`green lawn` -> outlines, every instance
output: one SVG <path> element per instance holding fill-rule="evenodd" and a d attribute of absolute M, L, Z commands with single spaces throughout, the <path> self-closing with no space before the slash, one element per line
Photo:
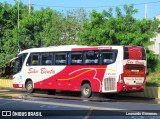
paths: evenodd
<path fill-rule="evenodd" d="M 160 85 L 160 60 L 154 72 L 149 73 L 149 75 L 147 75 L 147 81 L 146 79 L 147 85 Z"/>

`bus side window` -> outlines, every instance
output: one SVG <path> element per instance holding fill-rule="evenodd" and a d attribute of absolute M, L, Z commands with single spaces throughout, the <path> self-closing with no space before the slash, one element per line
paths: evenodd
<path fill-rule="evenodd" d="M 37 54 L 33 54 L 32 59 L 32 65 L 38 65 L 38 63 L 39 55 Z"/>
<path fill-rule="evenodd" d="M 81 65 L 82 63 L 82 61 L 83 57 L 81 56 L 83 56 L 81 52 L 75 52 L 71 53 L 71 65 Z"/>
<path fill-rule="evenodd" d="M 42 54 L 41 63 L 43 65 L 52 65 L 52 54 L 50 53 L 44 53 Z"/>
<path fill-rule="evenodd" d="M 67 63 L 67 53 L 55 53 L 55 65 L 66 65 Z"/>
<path fill-rule="evenodd" d="M 39 58 L 40 54 L 36 53 L 31 53 L 33 54 L 30 54 L 29 58 L 28 58 L 26 66 L 27 64 L 27 66 L 34 65 L 39 65 Z"/>
<path fill-rule="evenodd" d="M 95 51 L 89 51 L 85 52 L 85 64 L 88 65 L 98 65 L 99 63 L 99 52 Z"/>
<path fill-rule="evenodd" d="M 109 64 L 113 63 L 113 52 L 107 51 L 104 52 L 103 50 L 102 55 L 102 64 Z"/>

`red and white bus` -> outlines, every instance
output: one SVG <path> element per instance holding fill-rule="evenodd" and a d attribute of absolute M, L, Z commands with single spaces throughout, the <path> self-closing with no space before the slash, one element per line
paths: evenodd
<path fill-rule="evenodd" d="M 130 92 L 134 92 L 143 91 L 145 86 L 146 78 L 146 57 L 145 48 L 138 46 L 86 46 L 69 45 L 65 46 L 58 46 L 42 48 L 34 48 L 25 50 L 19 53 L 15 61 L 13 80 L 13 88 L 25 88 L 30 94 L 36 89 L 42 89 L 47 90 L 51 92 L 55 92 L 55 90 L 80 91 L 83 97 L 90 97 L 93 92 L 106 93 L 116 93 L 125 91 Z"/>

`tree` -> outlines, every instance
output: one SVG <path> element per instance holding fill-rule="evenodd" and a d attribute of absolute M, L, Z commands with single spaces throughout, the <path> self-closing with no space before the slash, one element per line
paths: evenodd
<path fill-rule="evenodd" d="M 105 11 L 105 10 L 101 13 L 96 12 L 98 11 L 93 10 L 91 13 L 90 20 L 85 22 L 82 29 L 83 29 L 79 35 L 80 39 L 79 44 L 92 45 L 136 45 L 145 47 L 149 56 L 147 56 L 148 62 L 149 60 L 148 64 L 149 64 L 154 61 L 156 62 L 156 58 L 154 54 L 150 51 L 149 51 L 148 47 L 152 42 L 149 40 L 156 35 L 156 31 L 158 30 L 159 21 L 155 19 L 154 20 L 148 19 L 144 19 L 140 20 L 133 17 L 133 15 L 137 13 L 138 12 L 134 7 L 133 5 L 128 6 L 124 5 L 123 9 L 123 13 L 120 8 L 116 7 L 116 16 L 114 17 L 112 13 L 112 9 L 109 9 L 109 11 Z M 150 69 L 150 71 L 154 69 L 153 65 L 148 65 Z"/>
<path fill-rule="evenodd" d="M 73 44 L 77 44 L 78 40 L 79 42 L 79 37 L 78 35 L 80 31 L 81 33 L 83 23 L 87 20 L 87 14 L 85 10 L 83 9 L 79 9 L 75 10 L 70 10 L 65 13 L 67 14 L 62 16 L 64 16 L 63 21 L 63 29 L 64 27 L 62 39 L 63 43 L 61 44 L 68 44 L 66 45 Z"/>
<path fill-rule="evenodd" d="M 159 29 L 158 30 L 159 21 L 155 19 L 151 20 L 152 19 L 144 19 L 140 20 L 133 17 L 137 12 L 133 5 L 128 6 L 124 5 L 123 11 L 118 7 L 115 8 L 115 16 L 112 7 L 108 11 L 104 10 L 100 13 L 95 10 L 94 9 L 91 13 L 89 17 L 87 13 L 84 9 L 72 10 L 67 11 L 66 13 L 57 11 L 49 8 L 42 8 L 39 10 L 32 10 L 32 14 L 28 14 L 28 6 L 23 4 L 21 1 L 19 4 L 19 17 L 20 27 L 18 31 L 17 22 L 18 15 L 17 10 L 17 1 L 13 6 L 7 3 L 0 3 L 0 55 L 1 59 L 0 62 L 0 66 L 5 64 L 12 58 L 16 55 L 19 49 L 23 50 L 28 48 L 46 46 L 58 45 L 73 44 L 96 45 L 139 45 L 145 47 L 147 50 L 148 55 L 147 57 L 149 62 L 155 62 L 156 58 L 153 52 L 149 51 L 148 47 L 151 43 L 150 38 L 154 37 Z M 149 65 L 149 67 L 153 67 L 153 65 Z"/>
<path fill-rule="evenodd" d="M 65 13 L 61 13 L 50 9 L 50 13 L 49 17 L 50 21 L 49 21 L 45 24 L 43 28 L 44 28 L 43 32 L 41 32 L 41 35 L 42 41 L 44 45 L 45 46 L 58 45 L 75 44 L 78 42 L 78 34 L 81 30 L 82 27 L 81 27 L 83 23 L 86 19 L 86 11 L 85 13 L 84 9 L 72 10 L 70 10 Z M 46 12 L 45 14 L 47 14 Z"/>
<path fill-rule="evenodd" d="M 20 28 L 19 35 L 20 45 L 22 49 L 22 50 L 34 47 L 38 47 L 39 46 L 40 32 L 44 31 L 43 30 L 43 26 L 46 22 L 44 23 L 43 19 L 44 21 L 45 17 L 43 15 L 43 11 L 38 11 L 34 12 L 30 15 L 27 16 L 20 21 L 20 25 L 21 23 Z"/>
<path fill-rule="evenodd" d="M 59 45 L 63 43 L 61 39 L 63 34 L 64 29 L 64 25 L 62 24 L 64 24 L 63 17 L 62 13 L 59 12 L 48 8 L 49 9 L 43 10 L 43 15 L 46 15 L 42 17 L 44 17 L 43 24 L 43 30 L 40 34 L 44 47 L 45 46 Z"/>
<path fill-rule="evenodd" d="M 17 53 L 19 48 L 18 47 L 18 43 L 17 32 L 18 34 L 17 25 L 17 20 L 18 16 L 17 9 L 17 3 L 13 6 L 7 3 L 0 3 L 0 35 L 0 55 L 1 59 L 0 62 L 0 66 L 3 66 L 13 58 Z M 24 18 L 22 17 L 25 17 L 25 12 L 27 9 L 26 5 L 23 5 L 21 1 L 19 5 L 20 7 L 20 20 Z"/>
<path fill-rule="evenodd" d="M 0 55 L 1 59 L 0 62 L 0 66 L 1 66 L 5 65 L 7 61 L 8 61 L 13 57 L 12 52 L 14 52 L 13 47 L 12 47 L 14 44 L 11 39 L 12 39 L 13 34 L 12 30 L 13 30 L 15 26 L 15 22 L 14 17 L 15 19 L 15 14 L 13 8 L 10 4 L 4 3 L 5 4 L 0 3 L 0 24 L 1 22 L 0 27 Z"/>

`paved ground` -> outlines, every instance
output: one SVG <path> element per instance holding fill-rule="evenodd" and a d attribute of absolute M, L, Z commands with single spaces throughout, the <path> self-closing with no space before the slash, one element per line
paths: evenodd
<path fill-rule="evenodd" d="M 160 119 L 160 107 L 159 100 L 152 99 L 138 98 L 126 97 L 122 97 L 106 98 L 106 97 L 95 94 L 92 98 L 88 99 L 83 98 L 79 97 L 79 94 L 71 92 L 57 92 L 56 95 L 48 95 L 45 91 L 41 91 L 33 94 L 27 94 L 24 90 L 2 89 L 0 91 L 0 108 L 1 112 L 0 117 L 2 113 L 7 114 L 7 112 L 2 112 L 5 111 L 11 111 L 11 116 L 15 118 L 19 117 L 24 116 L 26 116 L 22 118 L 28 118 L 28 116 L 32 117 L 31 114 L 32 112 L 35 117 L 34 113 L 38 115 L 38 118 L 63 118 L 69 118 L 88 119 L 96 118 L 123 119 Z M 3 118 L 5 117 L 6 118 L 8 116 L 3 116 Z M 154 115 L 155 115 L 155 114 L 159 116 L 153 116 Z M 152 116 L 148 116 L 151 114 Z"/>

